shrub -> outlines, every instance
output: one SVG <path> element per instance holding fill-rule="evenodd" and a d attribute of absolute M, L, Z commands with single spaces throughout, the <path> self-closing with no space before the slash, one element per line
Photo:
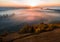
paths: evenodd
<path fill-rule="evenodd" d="M 20 29 L 19 33 L 27 33 L 31 32 L 31 26 L 28 25 L 30 24 L 26 24 L 23 26 L 24 27 Z"/>
<path fill-rule="evenodd" d="M 47 24 L 48 26 L 49 27 L 44 30 L 48 31 L 55 29 L 54 28 L 54 24 Z"/>
<path fill-rule="evenodd" d="M 20 33 L 38 33 L 46 31 L 50 31 L 54 29 L 56 28 L 54 27 L 59 27 L 57 25 L 53 24 L 35 24 L 31 26 L 28 24 L 27 24 L 23 26 L 24 27 L 20 29 Z"/>

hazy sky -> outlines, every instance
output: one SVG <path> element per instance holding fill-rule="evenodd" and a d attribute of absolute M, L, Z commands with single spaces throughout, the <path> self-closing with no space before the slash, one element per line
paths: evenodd
<path fill-rule="evenodd" d="M 33 4 L 38 5 L 45 4 L 49 4 L 54 5 L 52 4 L 57 5 L 55 4 L 59 5 L 60 4 L 60 0 L 0 0 L 0 6 L 16 6 L 27 5 L 31 5 L 31 4 L 35 5 Z"/>

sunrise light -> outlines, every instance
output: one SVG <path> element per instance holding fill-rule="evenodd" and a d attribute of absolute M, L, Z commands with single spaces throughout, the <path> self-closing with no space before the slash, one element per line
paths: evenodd
<path fill-rule="evenodd" d="M 37 6 L 60 6 L 60 0 L 0 0 L 0 7 L 15 7 L 28 6 L 34 7 Z"/>
<path fill-rule="evenodd" d="M 39 4 L 39 1 L 35 0 L 28 0 L 27 2 L 29 6 L 35 7 L 36 6 Z"/>

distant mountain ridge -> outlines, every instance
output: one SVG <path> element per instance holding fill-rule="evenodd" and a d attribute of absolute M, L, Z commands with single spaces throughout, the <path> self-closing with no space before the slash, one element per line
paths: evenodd
<path fill-rule="evenodd" d="M 28 9 L 28 7 L 0 7 L 0 11 L 10 10 L 17 9 Z"/>

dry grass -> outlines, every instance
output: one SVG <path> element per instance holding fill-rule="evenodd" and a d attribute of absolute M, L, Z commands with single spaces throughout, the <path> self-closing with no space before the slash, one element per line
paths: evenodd
<path fill-rule="evenodd" d="M 23 28 L 18 32 L 23 33 L 38 33 L 46 31 L 50 31 L 56 29 L 56 28 L 60 28 L 60 24 L 35 24 L 31 26 L 29 25 L 24 25 Z"/>
<path fill-rule="evenodd" d="M 56 29 L 56 28 L 60 28 L 60 24 L 34 24 L 34 25 L 29 25 L 29 24 L 26 24 L 23 26 L 23 28 L 21 28 L 18 32 L 12 33 L 10 34 L 8 32 L 6 32 L 1 35 L 0 35 L 0 42 L 11 41 L 11 42 L 16 40 L 20 40 L 21 37 L 22 39 L 26 37 L 29 37 L 32 32 L 32 34 L 37 34 L 42 32 L 49 31 Z M 26 35 L 23 35 L 25 33 Z M 27 33 L 30 33 L 30 34 Z M 23 33 L 21 34 L 21 33 Z M 34 40 L 34 41 L 36 41 Z M 56 32 L 56 31 L 55 32 Z M 28 35 L 27 34 L 28 34 Z M 22 35 L 22 36 L 21 36 Z M 33 36 L 32 36 L 33 37 Z M 49 38 L 50 38 L 50 37 Z M 32 39 L 32 38 L 31 38 Z M 35 38 L 34 39 L 35 39 Z M 29 39 L 30 40 L 30 39 Z M 37 40 L 38 40 L 38 39 Z"/>

